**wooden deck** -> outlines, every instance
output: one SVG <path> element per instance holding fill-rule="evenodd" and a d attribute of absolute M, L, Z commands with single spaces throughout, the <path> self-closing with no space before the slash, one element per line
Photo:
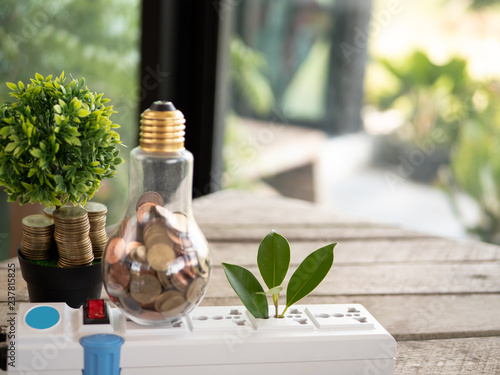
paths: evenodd
<path fill-rule="evenodd" d="M 201 305 L 231 305 L 240 303 L 224 277 L 220 262 L 234 263 L 256 270 L 257 247 L 261 239 L 272 229 L 285 236 L 290 242 L 292 255 L 291 264 L 293 270 L 309 252 L 331 242 L 340 242 L 335 251 L 334 266 L 322 284 L 301 303 L 362 303 L 398 341 L 398 347 L 395 374 L 500 374 L 500 247 L 479 242 L 453 241 L 371 222 L 364 222 L 346 215 L 329 213 L 310 203 L 276 196 L 260 197 L 248 193 L 225 191 L 195 200 L 194 209 L 195 217 L 211 245 L 213 270 L 207 293 Z M 0 264 L 0 307 L 1 325 L 6 323 L 6 302 L 7 266 L 9 260 Z M 26 286 L 17 267 L 16 294 L 18 301 L 27 301 Z"/>

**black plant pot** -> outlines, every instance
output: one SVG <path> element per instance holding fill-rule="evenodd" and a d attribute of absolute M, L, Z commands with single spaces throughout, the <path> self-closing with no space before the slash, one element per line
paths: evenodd
<path fill-rule="evenodd" d="M 62 268 L 45 266 L 34 263 L 28 260 L 22 255 L 18 248 L 18 256 L 23 278 L 27 283 L 30 302 L 64 302 L 71 307 L 77 308 L 84 304 L 88 299 L 96 299 L 100 298 L 102 289 L 102 274 L 101 263 L 93 264 L 89 266 L 69 268 Z"/>

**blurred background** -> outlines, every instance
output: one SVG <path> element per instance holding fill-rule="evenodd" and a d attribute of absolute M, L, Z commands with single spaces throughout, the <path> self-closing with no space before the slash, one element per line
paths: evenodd
<path fill-rule="evenodd" d="M 112 117 L 126 146 L 121 154 L 127 161 L 130 150 L 137 145 L 139 114 L 156 99 L 172 100 L 187 118 L 187 147 L 195 154 L 195 176 L 194 197 L 227 188 L 250 190 L 260 194 L 278 194 L 314 202 L 326 209 L 448 237 L 473 238 L 500 244 L 500 6 L 500 0 L 250 0 L 184 1 L 96 0 L 81 2 L 74 0 L 23 1 L 3 0 L 0 4 L 0 102 L 9 101 L 8 89 L 2 82 L 26 81 L 36 73 L 59 75 L 61 71 L 76 78 L 85 77 L 90 90 L 104 92 L 118 113 Z M 25 213 L 40 209 L 8 203 L 3 191 L 0 197 L 0 258 L 12 256 L 20 241 L 20 220 Z M 93 200 L 108 204 L 108 225 L 119 221 L 127 197 L 128 163 L 123 164 L 116 177 L 106 182 Z"/>

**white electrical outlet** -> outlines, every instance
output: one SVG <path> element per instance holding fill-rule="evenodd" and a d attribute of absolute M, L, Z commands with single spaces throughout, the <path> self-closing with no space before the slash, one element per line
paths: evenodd
<path fill-rule="evenodd" d="M 304 307 L 291 307 L 283 318 L 275 318 L 275 308 L 270 306 L 269 309 L 269 319 L 257 319 L 247 312 L 248 316 L 253 321 L 253 326 L 260 331 L 265 330 L 313 330 L 315 327 L 309 316 L 308 316 Z M 284 310 L 284 306 L 279 306 L 278 311 L 281 312 Z"/>
<path fill-rule="evenodd" d="M 306 310 L 316 326 L 320 329 L 372 329 L 374 326 L 374 318 L 360 305 L 350 304 L 352 305 L 317 305 L 308 306 Z"/>
<path fill-rule="evenodd" d="M 241 306 L 212 306 L 197 307 L 187 316 L 170 326 L 143 326 L 126 319 L 119 309 L 108 307 L 109 324 L 84 324 L 83 319 L 86 311 L 72 309 L 63 304 L 21 304 L 17 315 L 15 352 L 14 365 L 8 368 L 10 374 L 24 374 L 34 371 L 39 374 L 83 374 L 85 351 L 80 342 L 80 338 L 102 333 L 123 338 L 123 343 L 117 350 L 120 375 L 148 374 L 155 375 L 173 371 L 178 375 L 196 374 L 201 371 L 221 375 L 248 375 L 257 373 L 283 375 L 319 373 L 374 375 L 389 375 L 393 373 L 396 351 L 396 342 L 363 306 L 356 304 L 330 305 L 301 305 L 291 306 L 282 319 L 274 318 L 274 306 L 270 308 L 270 319 L 255 319 Z M 28 318 L 31 311 L 35 311 L 41 307 L 50 312 L 49 323 L 34 322 Z M 85 375 L 102 375 L 86 369 Z"/>

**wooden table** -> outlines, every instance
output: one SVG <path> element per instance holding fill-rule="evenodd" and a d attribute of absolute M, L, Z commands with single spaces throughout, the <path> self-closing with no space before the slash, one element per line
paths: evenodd
<path fill-rule="evenodd" d="M 362 303 L 399 342 L 395 374 L 500 374 L 500 247 L 478 242 L 449 240 L 327 212 L 309 203 L 275 196 L 259 197 L 249 193 L 224 191 L 195 200 L 194 208 L 195 217 L 211 245 L 213 270 L 207 293 L 201 305 L 224 305 L 241 304 L 225 279 L 220 262 L 235 263 L 256 271 L 257 249 L 261 239 L 272 229 L 285 236 L 290 242 L 292 255 L 291 264 L 292 270 L 310 252 L 330 242 L 337 242 L 334 266 L 322 284 L 301 303 Z M 1 300 L 0 304 L 1 324 L 6 322 L 6 303 L 7 265 L 11 260 L 0 263 Z M 27 301 L 26 285 L 22 279 L 15 259 L 17 269 L 16 296 L 18 301 Z"/>

